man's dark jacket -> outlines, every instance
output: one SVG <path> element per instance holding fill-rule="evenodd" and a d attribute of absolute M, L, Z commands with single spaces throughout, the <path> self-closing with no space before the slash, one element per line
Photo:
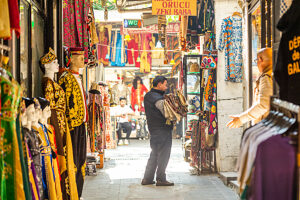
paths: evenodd
<path fill-rule="evenodd" d="M 148 128 L 150 132 L 150 135 L 155 135 L 164 134 L 160 132 L 167 131 L 171 131 L 173 127 L 172 125 L 167 125 L 166 123 L 166 119 L 161 112 L 155 105 L 155 103 L 159 100 L 160 100 L 164 99 L 163 95 L 165 95 L 163 91 L 152 88 L 149 92 L 145 95 L 144 100 L 145 111 L 147 120 Z"/>
<path fill-rule="evenodd" d="M 280 88 L 279 92 L 280 94 L 280 98 L 287 101 L 300 105 L 300 0 L 294 0 L 291 6 L 278 22 L 277 27 L 282 33 L 282 35 L 279 47 L 277 61 L 274 71 L 274 77 Z"/>

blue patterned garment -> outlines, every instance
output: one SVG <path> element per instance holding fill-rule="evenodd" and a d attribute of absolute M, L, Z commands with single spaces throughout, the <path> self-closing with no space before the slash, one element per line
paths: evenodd
<path fill-rule="evenodd" d="M 226 81 L 235 82 L 242 82 L 242 67 L 243 63 L 242 52 L 242 18 L 238 16 L 230 16 L 224 19 L 223 19 L 220 36 L 218 49 L 221 51 L 225 48 L 225 79 Z"/>

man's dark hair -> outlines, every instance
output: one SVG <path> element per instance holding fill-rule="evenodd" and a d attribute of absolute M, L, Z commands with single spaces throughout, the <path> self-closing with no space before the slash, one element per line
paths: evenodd
<path fill-rule="evenodd" d="M 119 100 L 119 101 L 126 100 L 126 101 L 128 100 L 124 97 L 120 97 Z"/>
<path fill-rule="evenodd" d="M 162 83 L 163 84 L 166 80 L 167 82 L 167 78 L 163 76 L 156 76 L 153 81 L 153 87 L 157 87 L 159 83 Z"/>

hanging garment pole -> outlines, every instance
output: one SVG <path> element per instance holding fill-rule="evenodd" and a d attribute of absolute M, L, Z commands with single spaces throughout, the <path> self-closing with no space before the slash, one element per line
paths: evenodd
<path fill-rule="evenodd" d="M 271 97 L 271 109 L 275 109 L 285 112 L 283 111 L 288 111 L 292 113 L 297 115 L 298 127 L 298 138 L 297 158 L 297 199 L 300 200 L 300 106 L 296 105 L 292 103 L 287 102 L 274 97 Z"/>

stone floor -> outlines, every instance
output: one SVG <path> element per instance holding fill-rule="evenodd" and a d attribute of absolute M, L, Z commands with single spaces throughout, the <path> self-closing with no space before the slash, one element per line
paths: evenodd
<path fill-rule="evenodd" d="M 108 159 L 105 163 L 104 169 L 98 170 L 97 172 L 97 176 L 87 176 L 84 186 L 83 195 L 84 200 L 90 200 L 105 199 L 110 200 L 141 199 L 145 200 L 149 199 L 172 200 L 191 200 L 195 199 L 200 200 L 234 200 L 238 199 L 237 195 L 230 188 L 226 187 L 216 175 L 194 176 L 189 173 L 190 168 L 188 163 L 184 162 L 183 157 L 183 153 L 180 140 L 173 140 L 173 144 L 171 156 L 167 171 L 167 179 L 174 182 L 176 186 L 170 187 L 156 187 L 155 185 L 145 186 L 141 186 L 141 181 L 150 151 L 149 142 L 148 140 L 144 141 L 132 140 L 129 146 L 121 146 L 113 150 L 106 150 L 105 157 Z"/>

